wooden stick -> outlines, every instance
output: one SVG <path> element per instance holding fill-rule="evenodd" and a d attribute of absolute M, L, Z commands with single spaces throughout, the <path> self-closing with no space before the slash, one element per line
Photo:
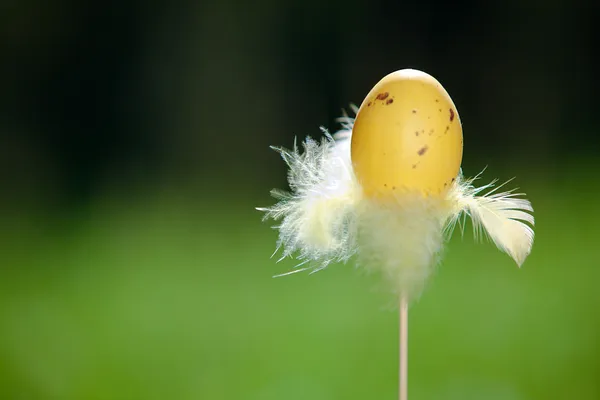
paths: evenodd
<path fill-rule="evenodd" d="M 407 400 L 407 378 L 408 358 L 407 360 L 408 352 L 408 306 L 406 298 L 401 295 L 400 300 L 399 323 L 399 400 Z"/>

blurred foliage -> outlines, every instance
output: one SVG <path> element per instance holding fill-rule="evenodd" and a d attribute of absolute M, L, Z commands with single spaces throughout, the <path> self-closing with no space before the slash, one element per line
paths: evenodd
<path fill-rule="evenodd" d="M 285 166 L 268 145 L 291 146 L 294 136 L 319 135 L 319 124 L 335 130 L 335 119 L 350 102 L 358 104 L 376 81 L 389 72 L 409 66 L 429 72 L 443 83 L 458 106 L 465 133 L 464 173 L 472 176 L 489 164 L 485 177 L 507 179 L 514 175 L 536 208 L 536 242 L 531 256 L 520 271 L 491 245 L 472 245 L 470 233 L 454 236 L 443 264 L 410 315 L 410 396 L 416 399 L 600 399 L 600 332 L 598 282 L 597 226 L 598 121 L 595 100 L 599 87 L 597 4 L 585 1 L 519 2 L 286 1 L 104 2 L 5 0 L 0 17 L 0 227 L 0 399 L 326 399 L 395 398 L 397 362 L 397 319 L 391 299 L 377 289 L 377 277 L 366 277 L 349 266 L 334 266 L 317 274 L 271 279 L 295 264 L 270 260 L 276 237 L 252 207 L 270 204 L 268 189 L 285 186 Z"/>
<path fill-rule="evenodd" d="M 10 188 L 2 200 L 21 204 L 24 198 L 43 196 L 47 203 L 68 206 L 90 200 L 107 185 L 206 180 L 226 190 L 239 181 L 261 183 L 281 167 L 266 149 L 269 144 L 291 144 L 294 136 L 318 135 L 319 124 L 335 130 L 334 121 L 351 102 L 359 104 L 375 82 L 391 71 L 411 66 L 429 72 L 443 83 L 457 104 L 465 129 L 466 163 L 499 165 L 518 162 L 544 175 L 559 160 L 596 156 L 600 125 L 595 113 L 599 80 L 594 77 L 600 67 L 594 53 L 600 40 L 594 25 L 598 7 L 584 1 L 556 1 L 546 4 L 533 1 L 500 3 L 463 0 L 457 2 L 335 1 L 325 3 L 305 0 L 243 2 L 238 0 L 161 2 L 110 1 L 99 4 L 61 0 L 51 3 L 7 0 L 0 18 L 0 45 L 4 62 L 0 64 L 0 161 L 0 177 Z"/>
<path fill-rule="evenodd" d="M 314 275 L 300 274 L 274 280 L 271 276 L 293 267 L 293 260 L 277 264 L 270 258 L 276 235 L 260 222 L 258 213 L 236 198 L 218 203 L 203 200 L 201 194 L 143 195 L 123 202 L 118 195 L 107 196 L 89 209 L 88 216 L 69 223 L 45 221 L 42 231 L 35 221 L 22 222 L 2 240 L 9 248 L 0 257 L 3 266 L 0 281 L 0 389 L 3 398 L 52 399 L 332 399 L 395 398 L 397 377 L 397 317 L 392 298 L 379 290 L 378 276 L 365 276 L 348 265 L 336 265 Z M 587 196 L 573 196 L 581 187 L 579 183 L 564 184 L 559 192 L 529 180 L 525 182 L 537 210 L 537 241 L 531 256 L 521 270 L 489 243 L 475 244 L 468 226 L 463 239 L 457 230 L 447 250 L 445 260 L 410 314 L 410 393 L 415 399 L 597 399 L 600 393 L 597 377 L 600 370 L 598 340 L 600 336 L 597 254 L 593 253 L 600 219 L 592 210 L 597 189 Z M 267 198 L 253 196 L 249 200 L 258 205 Z"/>

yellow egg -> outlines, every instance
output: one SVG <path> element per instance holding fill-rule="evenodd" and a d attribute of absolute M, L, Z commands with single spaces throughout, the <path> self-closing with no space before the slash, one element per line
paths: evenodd
<path fill-rule="evenodd" d="M 351 153 L 353 168 L 365 194 L 371 197 L 387 196 L 403 189 L 416 190 L 426 195 L 438 195 L 444 193 L 458 175 L 462 159 L 463 137 L 460 119 L 456 108 L 450 96 L 438 81 L 428 74 L 414 69 L 404 69 L 389 74 L 376 84 L 364 100 L 357 114 L 353 128 L 351 144 Z"/>

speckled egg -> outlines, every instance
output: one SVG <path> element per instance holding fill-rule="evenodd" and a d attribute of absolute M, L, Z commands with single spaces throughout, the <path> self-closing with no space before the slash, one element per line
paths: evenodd
<path fill-rule="evenodd" d="M 387 75 L 372 88 L 360 107 L 355 120 L 351 142 L 351 154 L 353 168 L 366 196 L 374 197 L 391 195 L 405 189 L 418 191 L 426 195 L 441 195 L 449 188 L 458 175 L 462 159 L 463 145 L 463 137 L 460 119 L 455 105 L 444 87 L 432 75 L 413 69 L 403 69 Z"/>

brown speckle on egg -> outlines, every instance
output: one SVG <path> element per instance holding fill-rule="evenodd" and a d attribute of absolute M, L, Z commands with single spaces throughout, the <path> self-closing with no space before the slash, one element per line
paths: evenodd
<path fill-rule="evenodd" d="M 412 114 L 416 114 L 417 112 L 416 108 L 415 110 L 414 108 L 412 111 Z"/>
<path fill-rule="evenodd" d="M 423 147 L 417 152 L 419 156 L 423 156 L 428 149 L 428 146 L 425 146 Z"/>
<path fill-rule="evenodd" d="M 451 109 L 449 109 L 450 113 L 450 121 L 451 123 L 454 119 L 455 113 L 454 115 L 454 111 L 451 107 Z"/>
<path fill-rule="evenodd" d="M 370 100 L 367 105 L 369 108 L 372 104 L 372 103 Z"/>
<path fill-rule="evenodd" d="M 383 93 L 379 93 L 376 97 L 377 100 L 384 100 L 389 97 L 389 92 L 385 92 Z"/>
<path fill-rule="evenodd" d="M 415 131 L 415 136 L 419 137 L 417 136 L 419 136 L 419 131 Z"/>
<path fill-rule="evenodd" d="M 393 103 L 394 99 L 391 98 L 386 101 L 386 105 L 388 105 L 392 103 Z"/>

